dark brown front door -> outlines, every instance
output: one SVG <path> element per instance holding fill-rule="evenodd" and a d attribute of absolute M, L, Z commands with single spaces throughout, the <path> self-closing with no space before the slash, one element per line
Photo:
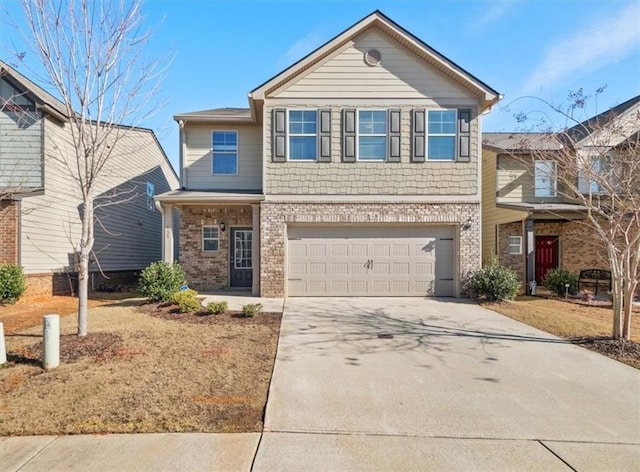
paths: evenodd
<path fill-rule="evenodd" d="M 252 282 L 253 269 L 252 262 L 252 247 L 253 243 L 252 238 L 253 232 L 251 228 L 232 228 L 231 232 L 230 263 L 231 267 L 230 272 L 230 287 L 252 287 Z"/>
<path fill-rule="evenodd" d="M 558 267 L 558 236 L 535 236 L 535 278 L 537 283 L 541 284 L 547 272 Z"/>

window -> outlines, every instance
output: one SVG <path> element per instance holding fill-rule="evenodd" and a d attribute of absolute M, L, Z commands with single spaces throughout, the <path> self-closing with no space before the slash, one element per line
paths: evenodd
<path fill-rule="evenodd" d="M 237 131 L 213 131 L 212 138 L 213 174 L 233 175 L 237 174 L 237 158 L 238 154 Z"/>
<path fill-rule="evenodd" d="M 387 112 L 384 110 L 358 110 L 358 160 L 369 160 L 382 161 L 386 160 L 387 148 Z"/>
<path fill-rule="evenodd" d="M 289 110 L 289 124 L 288 129 L 289 151 L 289 160 L 316 160 L 317 154 L 317 112 L 314 110 Z"/>
<path fill-rule="evenodd" d="M 432 110 L 428 112 L 427 154 L 429 160 L 455 160 L 456 127 L 456 110 Z"/>
<path fill-rule="evenodd" d="M 522 254 L 522 237 L 520 236 L 508 236 L 508 254 L 513 255 L 517 255 Z"/>
<path fill-rule="evenodd" d="M 202 226 L 202 252 L 213 252 L 218 251 L 219 245 L 219 230 L 217 226 Z"/>
<path fill-rule="evenodd" d="M 557 162 L 548 160 L 535 160 L 535 184 L 534 193 L 535 197 L 555 197 L 557 194 L 556 163 Z"/>

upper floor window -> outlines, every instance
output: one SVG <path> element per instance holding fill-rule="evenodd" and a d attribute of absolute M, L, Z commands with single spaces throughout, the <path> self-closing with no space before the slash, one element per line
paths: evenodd
<path fill-rule="evenodd" d="M 382 161 L 386 160 L 387 154 L 387 110 L 358 110 L 358 160 L 378 160 Z"/>
<path fill-rule="evenodd" d="M 456 110 L 430 110 L 428 113 L 427 153 L 428 160 L 454 160 L 456 156 L 456 150 L 455 146 L 456 138 Z"/>
<path fill-rule="evenodd" d="M 289 160 L 316 160 L 317 154 L 317 112 L 314 110 L 289 110 L 288 136 Z"/>
<path fill-rule="evenodd" d="M 549 160 L 535 160 L 534 197 L 557 197 L 557 191 L 556 162 Z"/>
<path fill-rule="evenodd" d="M 237 131 L 213 131 L 212 136 L 213 174 L 233 175 L 237 174 L 238 156 L 238 139 Z"/>

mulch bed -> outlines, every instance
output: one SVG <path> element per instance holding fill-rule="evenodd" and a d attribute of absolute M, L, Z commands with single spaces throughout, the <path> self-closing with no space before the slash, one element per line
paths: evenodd
<path fill-rule="evenodd" d="M 237 325 L 259 325 L 279 327 L 282 314 L 277 312 L 263 312 L 254 317 L 246 317 L 242 311 L 228 311 L 222 314 L 215 315 L 210 313 L 205 309 L 194 312 L 186 313 L 180 313 L 176 305 L 165 303 L 147 303 L 136 307 L 137 312 L 165 320 L 191 324 L 226 325 L 234 324 Z"/>
<path fill-rule="evenodd" d="M 85 357 L 91 357 L 98 361 L 103 361 L 121 356 L 122 346 L 122 338 L 116 334 L 103 332 L 91 333 L 83 337 L 72 334 L 60 336 L 60 361 L 64 363 L 73 363 Z M 16 363 L 39 364 L 42 362 L 43 352 L 43 343 L 39 342 L 32 345 L 21 348 L 13 352 L 8 353 L 8 361 Z"/>
<path fill-rule="evenodd" d="M 640 369 L 640 343 L 628 340 L 615 340 L 608 337 L 575 337 L 567 339 L 571 342 L 604 355 L 633 366 Z"/>

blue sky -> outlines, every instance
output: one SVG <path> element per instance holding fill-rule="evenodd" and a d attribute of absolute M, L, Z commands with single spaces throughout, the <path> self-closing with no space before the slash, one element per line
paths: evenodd
<path fill-rule="evenodd" d="M 518 97 L 537 96 L 558 105 L 564 103 L 570 90 L 583 88 L 588 95 L 606 84 L 606 89 L 590 105 L 587 114 L 605 110 L 640 93 L 640 0 L 511 0 L 507 1 L 431 0 L 358 1 L 316 0 L 279 1 L 147 0 L 143 9 L 145 21 L 155 32 L 147 51 L 147 55 L 175 57 L 167 70 L 161 93 L 166 106 L 142 125 L 154 129 L 172 163 L 177 169 L 178 149 L 178 128 L 172 117 L 177 113 L 222 107 L 246 107 L 248 92 L 377 8 L 438 51 L 504 95 L 504 99 L 484 121 L 484 131 L 507 131 L 523 128 L 513 117 L 515 112 L 541 109 L 540 103 Z M 0 57 L 9 60 L 12 50 L 21 46 L 5 26 L 0 23 Z M 17 0 L 0 0 L 9 13 L 19 21 Z M 25 57 L 27 64 L 34 68 L 35 55 Z M 564 123 L 556 117 L 554 123 L 560 127 Z"/>

